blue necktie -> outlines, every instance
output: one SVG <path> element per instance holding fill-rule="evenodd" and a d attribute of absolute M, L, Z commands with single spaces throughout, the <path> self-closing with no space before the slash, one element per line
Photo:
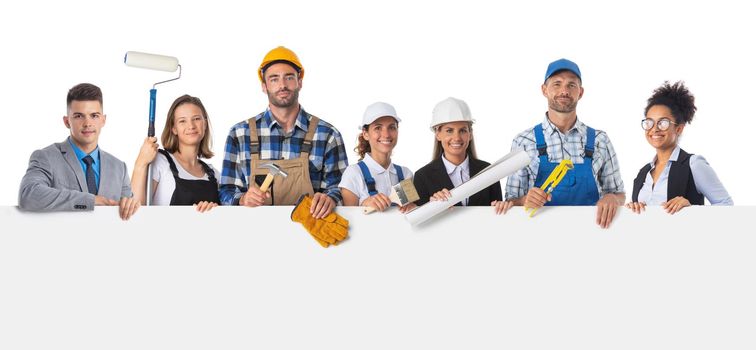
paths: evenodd
<path fill-rule="evenodd" d="M 86 180 L 89 193 L 97 195 L 97 187 L 95 175 L 92 165 L 94 161 L 91 156 L 87 155 L 82 159 L 86 165 Z"/>

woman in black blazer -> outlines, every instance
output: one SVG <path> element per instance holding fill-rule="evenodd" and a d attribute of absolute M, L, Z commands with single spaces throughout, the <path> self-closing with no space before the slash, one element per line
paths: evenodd
<path fill-rule="evenodd" d="M 489 165 L 490 163 L 477 159 L 472 133 L 472 126 L 473 120 L 468 106 L 464 101 L 453 98 L 448 98 L 436 105 L 433 111 L 431 129 L 435 134 L 436 140 L 433 153 L 433 160 L 416 172 L 413 181 L 420 198 L 416 203 L 421 205 L 433 200 L 447 200 L 450 196 L 449 189 L 456 187 L 467 181 Z M 502 192 L 500 183 L 496 183 L 454 205 L 459 206 L 494 206 L 497 214 L 505 213 L 512 206 L 512 202 L 502 201 Z"/>

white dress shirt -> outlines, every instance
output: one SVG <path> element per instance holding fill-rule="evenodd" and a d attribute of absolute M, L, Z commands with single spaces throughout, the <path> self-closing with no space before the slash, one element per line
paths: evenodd
<path fill-rule="evenodd" d="M 447 173 L 455 188 L 466 182 L 470 179 L 469 159 L 467 156 L 465 159 L 459 166 L 455 165 L 446 159 L 444 155 L 441 156 L 442 160 L 445 166 Z M 469 197 L 460 202 L 463 206 L 467 206 L 469 201 Z"/>

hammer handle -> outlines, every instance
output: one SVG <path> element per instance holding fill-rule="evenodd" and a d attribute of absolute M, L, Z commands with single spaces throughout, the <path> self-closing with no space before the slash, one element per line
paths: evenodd
<path fill-rule="evenodd" d="M 262 192 L 266 192 L 273 181 L 274 175 L 269 173 L 266 177 L 260 188 L 260 189 Z"/>

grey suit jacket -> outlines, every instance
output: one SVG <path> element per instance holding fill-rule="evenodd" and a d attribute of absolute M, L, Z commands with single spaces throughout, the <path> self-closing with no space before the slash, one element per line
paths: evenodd
<path fill-rule="evenodd" d="M 28 169 L 22 180 L 19 192 L 19 207 L 24 210 L 35 211 L 69 211 L 94 210 L 95 196 L 87 191 L 85 174 L 68 139 L 60 143 L 53 144 L 43 149 L 34 151 L 30 157 Z M 119 201 L 121 197 L 132 197 L 129 178 L 125 163 L 100 149 L 100 179 L 98 195 Z"/>

